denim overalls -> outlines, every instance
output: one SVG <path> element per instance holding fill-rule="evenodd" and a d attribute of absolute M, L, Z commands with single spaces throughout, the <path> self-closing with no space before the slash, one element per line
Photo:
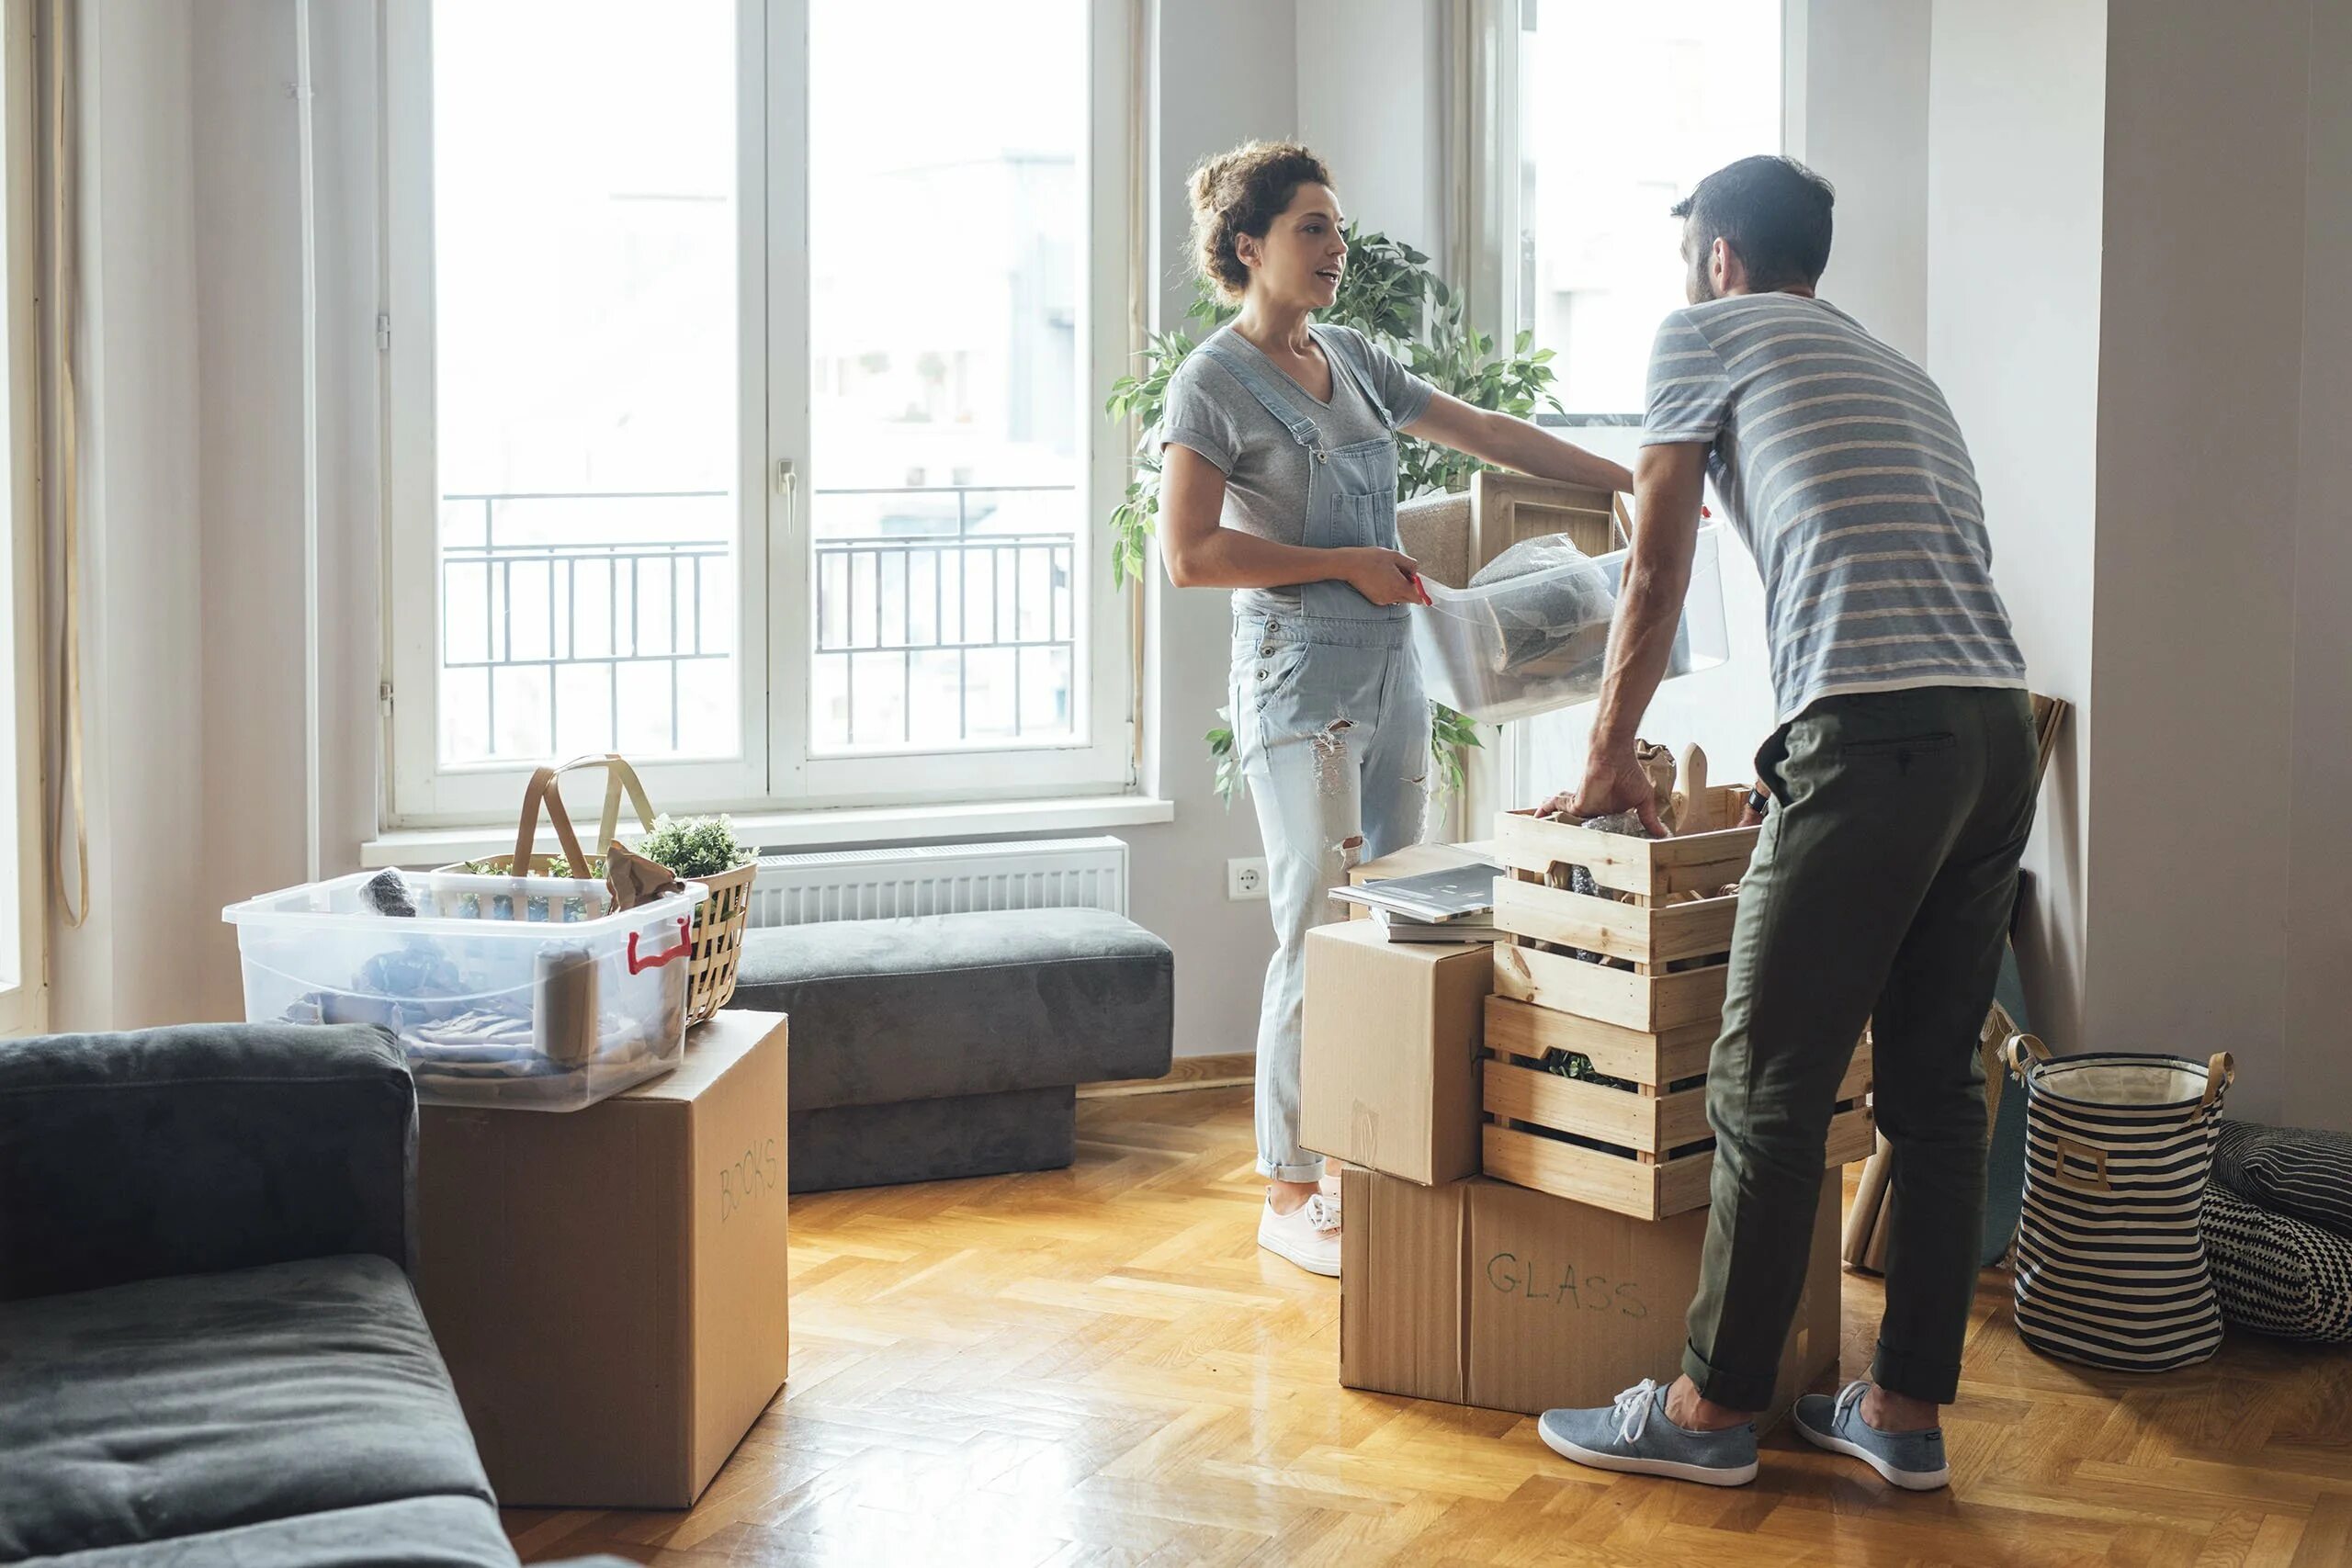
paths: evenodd
<path fill-rule="evenodd" d="M 1430 728 L 1429 710 L 1408 636 L 1408 606 L 1375 606 L 1343 581 L 1303 584 L 1297 612 L 1237 616 L 1229 691 L 1235 744 L 1260 820 L 1277 947 L 1267 971 L 1257 1047 L 1256 1120 L 1260 1174 L 1281 1180 L 1307 1181 L 1322 1174 L 1322 1161 L 1298 1145 L 1304 943 L 1307 930 L 1340 917 L 1327 896 L 1360 858 L 1376 858 L 1419 840 L 1422 829 Z M 1335 380 L 1356 387 L 1392 434 L 1328 449 L 1302 393 L 1285 375 L 1215 336 L 1202 345 L 1248 389 L 1309 454 L 1308 506 L 1303 542 L 1307 547 L 1400 547 L 1396 514 L 1397 457 L 1391 412 L 1332 337 L 1315 333 Z"/>

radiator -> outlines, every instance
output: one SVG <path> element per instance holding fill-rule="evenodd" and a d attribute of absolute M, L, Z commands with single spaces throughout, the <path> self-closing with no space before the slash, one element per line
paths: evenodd
<path fill-rule="evenodd" d="M 751 897 L 750 924 L 772 926 L 988 910 L 1079 907 L 1125 914 L 1127 847 L 1121 839 L 1107 837 L 819 852 L 762 857 Z"/>

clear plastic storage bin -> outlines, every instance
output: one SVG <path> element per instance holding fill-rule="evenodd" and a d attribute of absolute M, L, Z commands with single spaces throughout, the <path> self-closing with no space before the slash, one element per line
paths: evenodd
<path fill-rule="evenodd" d="M 1431 604 L 1413 608 L 1411 634 L 1429 698 L 1480 721 L 1498 723 L 1566 707 L 1598 697 L 1605 671 L 1608 637 L 1627 553 L 1621 551 L 1460 591 L 1423 581 Z M 1668 678 L 1722 665 L 1728 657 L 1716 528 L 1702 528 Z"/>
<path fill-rule="evenodd" d="M 248 1021 L 385 1024 L 401 1040 L 421 1101 L 439 1104 L 573 1111 L 674 1067 L 684 1047 L 692 918 L 707 892 L 699 885 L 617 915 L 602 883 L 444 873 L 406 874 L 417 917 L 379 916 L 360 901 L 364 873 L 258 897 L 226 908 L 222 918 L 238 929 Z"/>

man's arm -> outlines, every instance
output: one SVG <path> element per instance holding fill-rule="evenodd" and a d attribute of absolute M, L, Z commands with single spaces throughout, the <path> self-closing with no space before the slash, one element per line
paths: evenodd
<path fill-rule="evenodd" d="M 1634 468 L 1636 526 L 1611 635 L 1606 672 L 1589 743 L 1586 774 L 1573 808 L 1579 817 L 1601 816 L 1638 807 L 1653 836 L 1663 836 L 1648 781 L 1635 760 L 1636 730 L 1668 664 L 1690 576 L 1702 500 L 1707 443 L 1674 443 L 1643 447 Z"/>

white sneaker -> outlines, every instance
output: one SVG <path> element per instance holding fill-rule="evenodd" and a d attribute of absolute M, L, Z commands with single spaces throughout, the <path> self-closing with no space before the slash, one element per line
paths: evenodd
<path fill-rule="evenodd" d="M 1318 1192 L 1308 1197 L 1304 1204 L 1288 1214 L 1277 1214 L 1269 1197 L 1261 1212 L 1258 1233 L 1259 1246 L 1312 1273 L 1338 1279 L 1341 1271 L 1341 1218 L 1340 1202 Z"/>

